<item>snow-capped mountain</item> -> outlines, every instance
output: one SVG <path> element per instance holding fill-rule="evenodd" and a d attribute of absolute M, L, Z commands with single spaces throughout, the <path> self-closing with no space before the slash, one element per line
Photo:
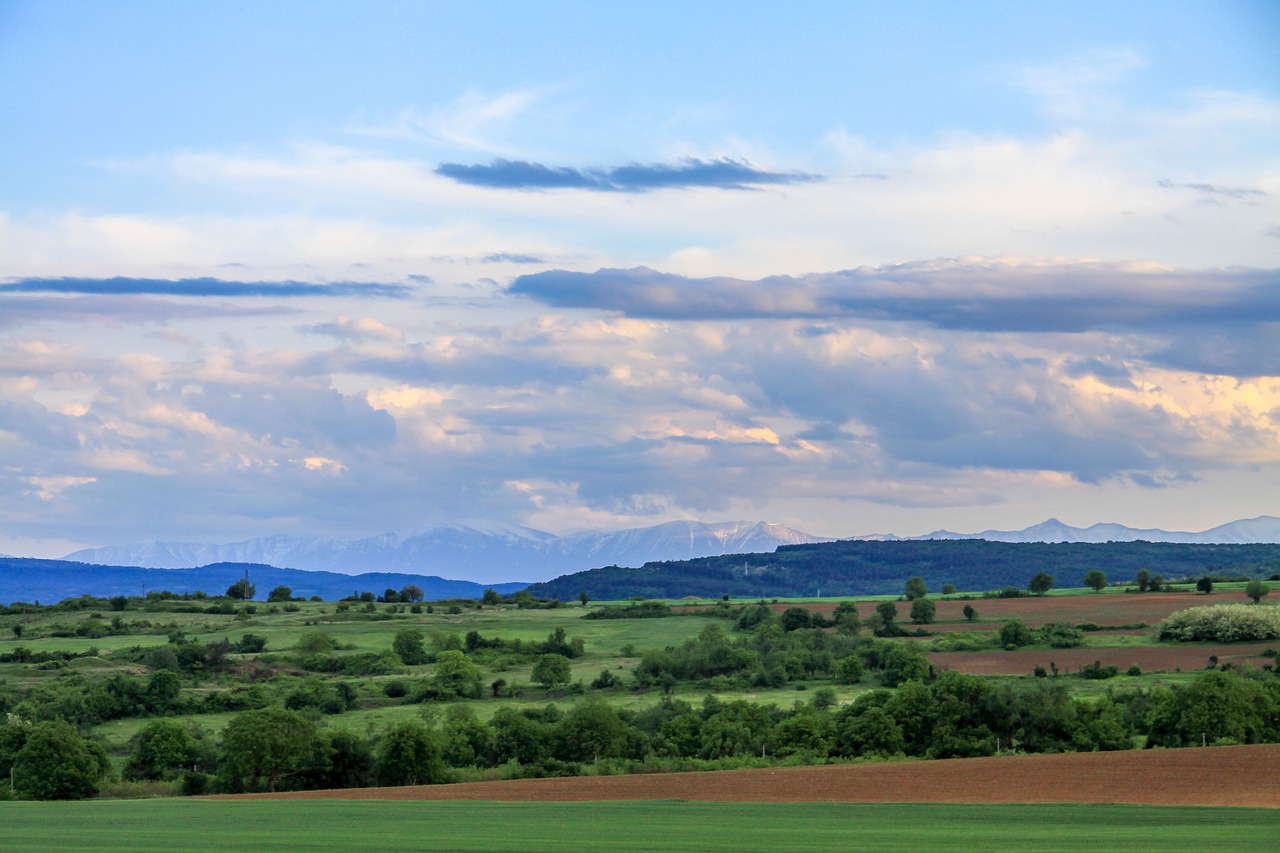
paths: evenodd
<path fill-rule="evenodd" d="M 705 523 L 682 521 L 612 532 L 591 532 L 560 536 L 516 525 L 488 521 L 434 525 L 407 531 L 347 540 L 285 536 L 273 536 L 226 544 L 166 542 L 155 541 L 80 550 L 62 558 L 70 561 L 156 568 L 188 568 L 223 562 L 260 563 L 274 566 L 355 574 L 370 572 L 406 572 L 482 582 L 541 581 L 570 572 L 610 565 L 638 567 L 649 561 L 686 559 L 732 553 L 767 552 L 781 545 L 831 541 L 777 524 L 758 522 Z"/>
<path fill-rule="evenodd" d="M 914 539 L 982 539 L 1007 542 L 1065 542 L 1102 543 L 1110 541 L 1150 541 L 1201 544 L 1243 544 L 1280 543 L 1280 518 L 1272 516 L 1260 516 L 1255 518 L 1234 521 L 1200 532 L 1172 532 L 1159 529 L 1138 529 L 1112 523 L 1098 523 L 1085 528 L 1072 527 L 1052 518 L 1022 530 L 1012 531 L 989 530 L 978 533 L 964 534 L 941 530 L 917 537 L 903 537 Z"/>

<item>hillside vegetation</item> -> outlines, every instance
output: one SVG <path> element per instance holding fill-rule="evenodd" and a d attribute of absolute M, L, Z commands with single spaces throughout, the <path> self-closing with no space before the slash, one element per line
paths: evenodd
<path fill-rule="evenodd" d="M 779 547 L 774 553 L 719 556 L 672 562 L 654 562 L 637 569 L 611 567 L 570 574 L 528 588 L 533 595 L 571 600 L 584 590 L 594 599 L 617 599 L 629 597 L 670 598 L 689 596 L 746 598 L 898 594 L 906 577 L 920 576 L 932 590 L 950 583 L 961 589 L 983 590 L 1022 585 L 1037 572 L 1056 576 L 1059 586 L 1083 586 L 1086 573 L 1097 569 L 1114 578 L 1132 578 L 1142 567 L 1161 572 L 1167 578 L 1198 577 L 1207 573 L 1266 577 L 1280 571 L 1280 544 L 1216 545 L 1144 542 L 1106 543 L 1009 543 L 980 540 L 938 541 L 846 541 Z"/>

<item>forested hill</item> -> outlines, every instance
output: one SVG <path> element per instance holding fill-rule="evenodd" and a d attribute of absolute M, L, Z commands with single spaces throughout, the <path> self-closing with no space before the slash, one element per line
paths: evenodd
<path fill-rule="evenodd" d="M 220 563 L 197 568 L 165 569 L 97 565 L 66 561 L 29 558 L 0 558 L 0 603 L 19 601 L 51 603 L 86 594 L 98 597 L 121 595 L 140 595 L 147 591 L 195 592 L 200 589 L 211 595 L 220 595 L 233 583 L 248 575 L 256 590 L 255 598 L 261 600 L 276 586 L 288 586 L 295 596 L 307 598 L 315 594 L 329 601 L 367 590 L 379 595 L 389 588 L 398 589 L 410 584 L 419 586 L 429 600 L 456 597 L 479 598 L 487 587 L 483 584 L 403 573 L 371 573 L 358 575 L 280 568 L 258 564 Z M 492 584 L 497 591 L 505 594 L 523 588 L 523 583 Z"/>
<path fill-rule="evenodd" d="M 584 590 L 596 601 L 631 597 L 676 598 L 687 596 L 718 597 L 726 593 L 736 597 L 836 596 L 900 593 L 906 578 L 919 575 L 934 592 L 949 582 L 961 590 L 979 591 L 1010 586 L 1025 587 L 1032 575 L 1042 571 L 1053 575 L 1059 587 L 1083 585 L 1083 575 L 1091 569 L 1102 569 L 1112 582 L 1130 579 L 1142 567 L 1169 580 L 1212 573 L 1266 577 L 1280 571 L 1280 544 L 1219 545 L 1147 542 L 1077 543 L 1010 543 L 979 540 L 883 541 L 846 540 L 837 542 L 779 547 L 774 553 L 720 556 L 681 561 L 649 563 L 638 569 L 609 567 L 566 575 L 528 588 L 534 595 L 570 599 Z"/>

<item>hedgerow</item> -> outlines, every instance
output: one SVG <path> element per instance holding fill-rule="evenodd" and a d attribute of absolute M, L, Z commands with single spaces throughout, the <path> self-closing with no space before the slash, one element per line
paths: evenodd
<path fill-rule="evenodd" d="M 1224 642 L 1273 639 L 1280 637 L 1280 608 L 1245 604 L 1219 604 L 1195 607 L 1172 614 L 1160 624 L 1160 638 L 1182 641 L 1213 641 Z"/>

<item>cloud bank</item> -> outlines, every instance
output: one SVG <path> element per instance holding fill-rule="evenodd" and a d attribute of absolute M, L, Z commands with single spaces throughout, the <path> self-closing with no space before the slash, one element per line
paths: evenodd
<path fill-rule="evenodd" d="M 529 161 L 497 159 L 487 165 L 475 164 L 443 163 L 434 170 L 436 174 L 463 184 L 492 189 L 545 190 L 572 189 L 605 192 L 638 193 L 664 189 L 714 188 L 736 190 L 751 189 L 766 185 L 782 185 L 820 181 L 820 176 L 796 172 L 773 172 L 757 169 L 748 162 L 726 158 L 711 160 L 688 158 L 673 164 L 635 164 L 604 169 L 583 169 L 571 167 L 552 167 Z"/>
<path fill-rule="evenodd" d="M 0 284 L 0 293 L 52 293 L 110 295 L 153 295 L 199 297 L 334 297 L 405 298 L 410 292 L 410 288 L 396 284 L 355 282 L 308 283 L 296 281 L 233 281 L 206 277 L 175 280 L 125 277 L 99 278 L 66 277 L 50 278 L 26 277 Z"/>
<path fill-rule="evenodd" d="M 1147 329 L 1221 322 L 1252 324 L 1280 322 L 1280 270 L 1241 269 L 1192 271 L 1098 262 L 1049 263 L 981 262 L 947 259 L 790 277 L 777 276 L 754 280 L 727 278 L 691 278 L 647 269 L 602 269 L 592 273 L 553 270 L 517 277 L 509 291 L 555 306 L 617 311 L 629 316 L 670 319 L 754 318 L 825 319 L 844 317 L 926 323 L 939 328 L 976 331 L 1078 332 L 1097 329 Z"/>

